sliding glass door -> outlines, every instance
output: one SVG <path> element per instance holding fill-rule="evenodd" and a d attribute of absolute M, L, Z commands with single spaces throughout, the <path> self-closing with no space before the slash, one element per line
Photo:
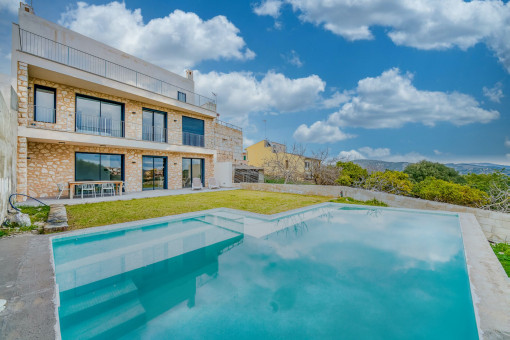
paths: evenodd
<path fill-rule="evenodd" d="M 124 168 L 123 161 L 123 155 L 109 154 L 83 153 L 75 153 L 75 181 L 89 181 L 112 180 L 123 180 L 123 172 Z"/>
<path fill-rule="evenodd" d="M 143 156 L 142 181 L 142 186 L 143 190 L 149 190 L 166 189 L 166 164 L 167 162 L 166 157 L 146 156 Z"/>
<path fill-rule="evenodd" d="M 165 112 L 155 111 L 156 110 L 143 109 L 143 131 L 142 136 L 144 140 L 159 142 L 167 142 L 166 114 Z"/>
<path fill-rule="evenodd" d="M 203 185 L 205 185 L 204 180 L 204 159 L 187 158 L 183 158 L 182 163 L 182 182 L 183 188 L 187 188 L 191 187 L 193 178 L 199 178 Z"/>
<path fill-rule="evenodd" d="M 80 96 L 76 95 L 76 132 L 117 137 L 124 137 L 124 111 L 123 104 L 111 102 L 90 97 Z"/>

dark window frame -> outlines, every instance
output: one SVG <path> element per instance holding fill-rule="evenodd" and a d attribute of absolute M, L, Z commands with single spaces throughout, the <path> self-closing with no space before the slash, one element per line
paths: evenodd
<path fill-rule="evenodd" d="M 168 114 L 167 112 L 149 108 L 142 107 L 142 139 L 145 140 L 147 139 L 143 139 L 143 112 L 145 111 L 149 111 L 153 113 L 161 113 L 164 114 L 164 124 L 165 134 L 164 143 L 168 143 Z M 154 127 L 154 114 L 152 116 L 152 127 Z M 152 140 L 146 140 L 149 141 L 154 141 L 154 134 Z"/>
<path fill-rule="evenodd" d="M 76 162 L 77 164 L 77 155 L 79 154 L 83 154 L 104 155 L 110 155 L 121 156 L 121 179 L 124 183 L 125 179 L 125 154 L 106 153 L 94 152 L 86 152 L 76 151 L 75 154 L 74 161 L 75 159 L 74 168 L 74 177 L 75 181 L 77 181 L 76 177 L 77 169 Z M 101 173 L 99 169 L 99 178 L 101 178 Z M 101 164 L 101 156 L 100 158 L 100 166 Z"/>
<path fill-rule="evenodd" d="M 57 96 L 57 89 L 55 88 L 50 87 L 37 84 L 35 84 L 34 87 L 34 121 L 38 121 L 37 118 L 37 89 L 41 89 L 53 92 L 54 106 L 53 122 L 48 122 L 40 121 L 41 122 L 52 124 L 56 124 L 56 120 L 57 102 L 56 98 Z"/>
<path fill-rule="evenodd" d="M 166 189 L 168 189 L 168 156 L 162 156 L 146 155 L 142 155 L 142 191 L 153 190 L 162 190 L 160 189 L 154 189 L 154 185 L 152 189 L 144 189 L 143 186 L 143 157 L 151 157 L 153 160 L 154 162 L 154 158 L 162 158 L 164 161 L 164 183 L 163 190 Z"/>
<path fill-rule="evenodd" d="M 183 157 L 181 160 L 181 178 L 182 176 L 182 164 L 183 164 L 182 160 L 187 159 L 189 159 L 191 167 L 190 168 L 190 174 L 192 180 L 193 178 L 193 163 L 192 161 L 197 159 L 200 160 L 201 160 L 201 178 L 202 186 L 205 187 L 205 158 L 197 158 L 187 157 Z"/>
<path fill-rule="evenodd" d="M 79 97 L 91 100 L 95 100 L 101 102 L 102 102 L 119 105 L 121 106 L 121 122 L 125 122 L 125 103 L 115 101 L 96 97 L 82 94 L 76 92 L 75 97 L 75 132 L 77 129 L 77 125 L 78 119 L 77 121 L 76 117 L 78 113 L 77 109 L 78 99 Z M 121 138 L 125 138 L 125 124 L 122 124 L 122 134 Z M 101 117 L 101 104 L 100 107 L 100 116 L 98 117 Z"/>
<path fill-rule="evenodd" d="M 186 104 L 187 100 L 187 96 L 185 92 L 177 91 L 177 100 L 182 101 L 180 102 L 185 102 Z M 181 99 L 181 95 L 182 96 L 184 100 Z"/>
<path fill-rule="evenodd" d="M 183 145 L 196 146 L 201 147 L 205 147 L 205 120 L 197 118 L 187 116 L 183 115 L 181 120 L 182 142 Z M 185 127 L 184 123 L 185 119 L 195 120 L 197 121 L 201 121 L 202 125 L 202 134 L 188 131 L 185 131 Z M 191 143 L 190 144 L 186 144 L 184 134 L 187 133 L 202 136 L 202 145 L 195 145 Z"/>

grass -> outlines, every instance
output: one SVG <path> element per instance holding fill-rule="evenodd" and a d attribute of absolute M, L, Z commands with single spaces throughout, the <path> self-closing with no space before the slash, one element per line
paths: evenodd
<path fill-rule="evenodd" d="M 491 244 L 491 246 L 496 255 L 498 259 L 501 263 L 505 271 L 510 278 L 510 244 L 500 243 L 498 244 Z"/>
<path fill-rule="evenodd" d="M 231 191 L 213 192 L 139 199 L 134 200 L 106 202 L 67 206 L 68 222 L 71 229 L 78 229 L 165 216 L 222 207 L 235 209 L 264 214 L 273 214 L 311 205 L 331 201 L 330 197 L 243 190 L 233 190 Z M 341 203 L 352 203 L 347 201 Z"/>
<path fill-rule="evenodd" d="M 375 199 L 364 201 L 358 200 L 348 197 L 340 197 L 333 200 L 330 200 L 330 202 L 339 203 L 350 204 L 354 204 L 372 206 L 387 207 L 389 206 L 385 203 L 374 198 Z"/>
<path fill-rule="evenodd" d="M 20 209 L 22 213 L 28 214 L 33 225 L 26 227 L 20 227 L 17 225 L 7 225 L 5 229 L 0 229 L 0 237 L 7 236 L 13 233 L 25 232 L 40 228 L 33 223 L 40 222 L 46 222 L 50 210 L 49 206 L 29 207 L 22 206 L 17 208 Z"/>

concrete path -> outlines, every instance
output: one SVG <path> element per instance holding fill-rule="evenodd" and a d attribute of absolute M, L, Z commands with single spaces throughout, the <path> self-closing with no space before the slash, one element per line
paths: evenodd
<path fill-rule="evenodd" d="M 73 199 L 65 198 L 60 199 L 52 198 L 38 198 L 39 200 L 48 205 L 56 204 L 71 205 L 112 201 L 125 200 L 156 197 L 170 196 L 188 194 L 197 194 L 207 192 L 211 192 L 235 190 L 239 188 L 228 188 L 212 189 L 192 190 L 188 188 L 184 189 L 162 190 L 155 190 L 136 192 L 130 192 L 126 193 L 121 196 L 89 197 L 82 199 L 78 196 Z M 20 205 L 35 206 L 40 205 L 36 200 L 28 199 L 27 201 L 20 203 Z"/>
<path fill-rule="evenodd" d="M 34 339 L 55 339 L 55 326 L 56 322 L 54 305 L 53 301 L 55 288 L 53 276 L 53 271 L 50 261 L 49 239 L 47 235 L 22 234 L 18 236 L 0 239 L 0 299 L 8 300 L 4 310 L 0 312 L 0 339 L 10 340 L 19 339 L 29 340 Z"/>

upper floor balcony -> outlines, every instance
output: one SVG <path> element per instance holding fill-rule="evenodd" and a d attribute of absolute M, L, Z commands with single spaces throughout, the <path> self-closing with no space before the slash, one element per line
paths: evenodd
<path fill-rule="evenodd" d="M 207 110 L 213 114 L 216 112 L 216 100 L 199 94 L 182 87 L 146 74 L 141 72 L 95 55 L 91 51 L 85 52 L 81 50 L 18 27 L 19 41 L 18 45 L 21 52 L 89 73 L 98 76 L 124 84 L 128 85 L 184 103 Z"/>

